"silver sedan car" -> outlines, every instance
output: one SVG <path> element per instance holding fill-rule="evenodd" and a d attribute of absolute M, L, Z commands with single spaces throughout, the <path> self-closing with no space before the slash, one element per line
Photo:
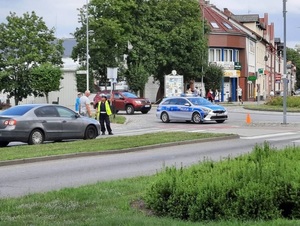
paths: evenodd
<path fill-rule="evenodd" d="M 40 144 L 46 141 L 60 141 L 70 139 L 95 139 L 100 133 L 100 125 L 97 120 L 81 116 L 70 109 L 63 106 L 52 104 L 26 104 L 12 107 L 0 113 L 0 147 L 5 147 L 11 142 L 15 141 L 24 142 L 30 144 Z"/>

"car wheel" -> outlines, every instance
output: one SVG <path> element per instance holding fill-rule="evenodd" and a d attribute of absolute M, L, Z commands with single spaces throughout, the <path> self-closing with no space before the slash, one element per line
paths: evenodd
<path fill-rule="evenodd" d="M 222 123 L 226 120 L 216 120 L 217 123 Z"/>
<path fill-rule="evenodd" d="M 90 125 L 86 128 L 85 132 L 84 139 L 95 139 L 97 136 L 97 131 L 95 127 L 91 125 Z"/>
<path fill-rule="evenodd" d="M 39 129 L 34 129 L 30 134 L 28 142 L 29 145 L 33 145 L 42 144 L 44 141 L 44 136 L 43 132 Z"/>
<path fill-rule="evenodd" d="M 142 114 L 147 114 L 149 112 L 147 111 L 142 111 L 141 110 Z"/>
<path fill-rule="evenodd" d="M 202 123 L 202 118 L 200 114 L 198 113 L 194 113 L 192 116 L 192 122 L 198 124 Z"/>
<path fill-rule="evenodd" d="M 127 105 L 126 108 L 126 113 L 129 114 L 134 114 L 134 109 L 132 105 Z"/>
<path fill-rule="evenodd" d="M 164 111 L 161 115 L 161 118 L 162 122 L 166 123 L 170 122 L 169 115 L 165 112 Z"/>
<path fill-rule="evenodd" d="M 1 142 L 0 143 L 0 147 L 6 147 L 9 143 L 10 142 L 3 141 Z"/>

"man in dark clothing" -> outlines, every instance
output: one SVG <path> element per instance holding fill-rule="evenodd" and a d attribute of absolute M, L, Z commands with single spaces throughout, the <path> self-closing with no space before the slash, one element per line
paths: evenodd
<path fill-rule="evenodd" d="M 106 124 L 106 128 L 108 132 L 109 135 L 113 135 L 112 130 L 110 126 L 110 120 L 109 116 L 112 114 L 109 102 L 107 99 L 107 96 L 104 94 L 101 95 L 101 100 L 98 104 L 97 111 L 97 117 L 100 123 L 102 135 L 105 135 L 105 127 L 104 123 Z"/>

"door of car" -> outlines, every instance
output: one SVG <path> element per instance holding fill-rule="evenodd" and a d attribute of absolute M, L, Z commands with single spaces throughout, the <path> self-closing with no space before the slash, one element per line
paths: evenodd
<path fill-rule="evenodd" d="M 115 110 L 119 111 L 120 110 L 125 110 L 125 97 L 122 96 L 119 92 L 115 92 L 113 95 L 113 103 L 111 103 L 112 105 L 115 109 Z"/>
<path fill-rule="evenodd" d="M 192 116 L 192 112 L 191 110 L 190 103 L 185 99 L 182 98 L 178 100 L 178 119 L 181 120 L 190 120 Z"/>
<path fill-rule="evenodd" d="M 169 104 L 167 107 L 170 120 L 176 120 L 180 119 L 179 106 L 179 100 L 181 99 L 177 98 L 173 98 L 175 99 L 170 99 Z"/>
<path fill-rule="evenodd" d="M 57 112 L 58 110 L 60 120 L 62 125 L 62 131 L 63 129 L 62 138 L 65 139 L 71 139 L 82 138 L 85 130 L 85 127 L 82 118 L 76 116 L 75 112 L 67 108 L 60 106 L 56 106 Z"/>
<path fill-rule="evenodd" d="M 46 140 L 61 139 L 63 130 L 62 124 L 58 113 L 55 107 L 53 106 L 44 106 L 35 110 L 35 114 L 37 117 L 36 126 L 40 126 L 45 132 Z"/>

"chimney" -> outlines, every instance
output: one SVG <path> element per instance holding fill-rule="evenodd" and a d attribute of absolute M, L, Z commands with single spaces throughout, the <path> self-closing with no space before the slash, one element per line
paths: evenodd
<path fill-rule="evenodd" d="M 229 10 L 227 9 L 229 8 L 224 8 L 224 14 L 229 17 L 231 17 L 233 15 L 231 11 Z"/>

